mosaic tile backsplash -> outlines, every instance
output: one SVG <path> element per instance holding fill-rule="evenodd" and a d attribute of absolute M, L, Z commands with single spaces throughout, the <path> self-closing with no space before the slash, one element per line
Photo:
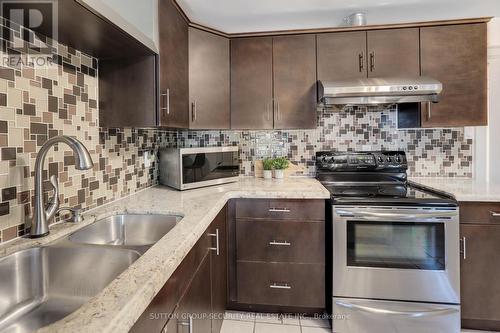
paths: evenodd
<path fill-rule="evenodd" d="M 70 149 L 62 144 L 50 151 L 46 159 L 44 178 L 46 182 L 51 175 L 57 175 L 59 180 L 61 206 L 89 209 L 117 199 L 156 184 L 157 175 L 155 154 L 159 146 L 174 145 L 175 132 L 134 129 L 99 129 L 97 60 L 78 51 L 49 39 L 44 40 L 52 49 L 51 55 L 35 53 L 33 45 L 26 45 L 30 52 L 25 54 L 11 48 L 14 43 L 19 43 L 19 31 L 2 27 L 4 32 L 10 31 L 11 38 L 2 40 L 0 75 L 0 215 L 1 241 L 6 241 L 25 234 L 32 210 L 34 190 L 34 168 L 36 153 L 47 139 L 59 135 L 69 135 L 77 138 L 88 148 L 94 163 L 94 169 L 80 172 L 74 168 L 74 158 Z M 150 153 L 152 165 L 145 168 L 143 155 L 146 151 Z M 39 67 L 34 61 L 44 64 Z"/>
<path fill-rule="evenodd" d="M 318 112 L 319 126 L 314 130 L 260 131 L 204 131 L 137 129 L 107 129 L 99 127 L 97 60 L 69 47 L 47 39 L 46 43 L 52 47 L 52 53 L 49 57 L 53 65 L 40 67 L 32 64 L 23 54 L 9 48 L 9 41 L 2 40 L 1 58 L 19 55 L 23 62 L 1 62 L 0 70 L 0 241 L 4 242 L 24 234 L 29 223 L 33 203 L 34 185 L 34 168 L 36 153 L 48 138 L 63 134 L 76 137 L 89 149 L 94 162 L 94 169 L 80 172 L 74 168 L 74 159 L 70 150 L 62 144 L 47 154 L 44 177 L 46 181 L 52 174 L 59 177 L 61 205 L 89 209 L 112 201 L 157 184 L 158 175 L 156 153 L 160 147 L 187 147 L 236 145 L 240 147 L 242 175 L 254 175 L 254 161 L 271 156 L 286 156 L 301 169 L 298 173 L 313 176 L 315 172 L 314 163 L 315 152 L 322 150 L 354 150 L 399 149 L 407 151 L 410 167 L 409 174 L 416 176 L 449 176 L 472 177 L 472 141 L 464 138 L 463 129 L 409 130 L 401 131 L 396 129 L 397 112 L 393 109 L 376 110 L 353 107 L 339 113 Z M 144 152 L 150 153 L 151 166 L 144 167 Z M 9 31 L 14 37 L 19 32 Z"/>
<path fill-rule="evenodd" d="M 465 139 L 463 128 L 445 129 L 429 129 L 397 130 L 397 112 L 396 108 L 378 109 L 357 106 L 347 108 L 340 112 L 329 112 L 318 110 L 318 128 L 313 130 L 240 131 L 179 131 L 177 140 L 180 147 L 188 147 L 227 145 L 240 145 L 242 174 L 254 175 L 254 161 L 268 157 L 285 156 L 302 169 L 301 174 L 315 176 L 315 152 L 325 150 L 351 151 L 360 150 L 401 150 L 407 153 L 409 168 L 408 172 L 411 176 L 432 177 L 472 177 L 472 139 Z"/>

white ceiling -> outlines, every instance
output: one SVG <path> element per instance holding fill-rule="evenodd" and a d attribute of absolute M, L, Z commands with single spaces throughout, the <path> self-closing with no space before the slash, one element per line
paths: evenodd
<path fill-rule="evenodd" d="M 500 16 L 500 0 L 177 0 L 179 4 L 193 22 L 217 29 L 227 33 L 233 33 L 314 28 L 334 27 L 342 25 L 344 17 L 358 11 L 364 11 L 367 15 L 368 24 L 383 24 L 479 17 L 486 16 Z"/>

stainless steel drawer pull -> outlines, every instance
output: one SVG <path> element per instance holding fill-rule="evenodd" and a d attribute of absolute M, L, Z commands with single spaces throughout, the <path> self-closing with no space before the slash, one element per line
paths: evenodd
<path fill-rule="evenodd" d="M 269 212 L 280 212 L 289 213 L 290 211 L 290 209 L 286 208 L 271 208 L 270 207 Z"/>
<path fill-rule="evenodd" d="M 209 233 L 208 236 L 217 238 L 216 239 L 216 247 L 212 247 L 208 249 L 214 251 L 215 251 L 217 256 L 221 255 L 220 254 L 219 236 L 219 229 L 216 229 L 216 233 L 215 234 Z"/>
<path fill-rule="evenodd" d="M 269 245 L 276 246 L 291 246 L 291 243 L 287 241 L 279 242 L 274 240 L 270 242 L 269 241 Z"/>
<path fill-rule="evenodd" d="M 500 217 L 500 212 L 490 211 L 491 216 L 494 217 Z"/>
<path fill-rule="evenodd" d="M 292 288 L 288 283 L 278 284 L 280 283 L 272 283 L 269 287 L 272 289 L 286 289 L 288 290 Z"/>

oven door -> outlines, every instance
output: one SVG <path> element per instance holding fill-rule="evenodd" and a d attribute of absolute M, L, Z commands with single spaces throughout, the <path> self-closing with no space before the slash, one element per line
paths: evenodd
<path fill-rule="evenodd" d="M 459 282 L 459 231 L 458 208 L 392 207 L 375 207 L 333 206 L 333 297 L 346 297 L 460 304 Z"/>

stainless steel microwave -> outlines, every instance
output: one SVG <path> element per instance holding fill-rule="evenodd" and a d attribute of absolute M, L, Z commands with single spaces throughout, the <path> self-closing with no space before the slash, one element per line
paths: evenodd
<path fill-rule="evenodd" d="M 194 148 L 165 148 L 160 150 L 159 155 L 159 162 L 160 184 L 165 185 L 181 190 L 189 189 L 221 184 L 238 181 L 240 173 L 238 147 L 216 147 Z"/>

